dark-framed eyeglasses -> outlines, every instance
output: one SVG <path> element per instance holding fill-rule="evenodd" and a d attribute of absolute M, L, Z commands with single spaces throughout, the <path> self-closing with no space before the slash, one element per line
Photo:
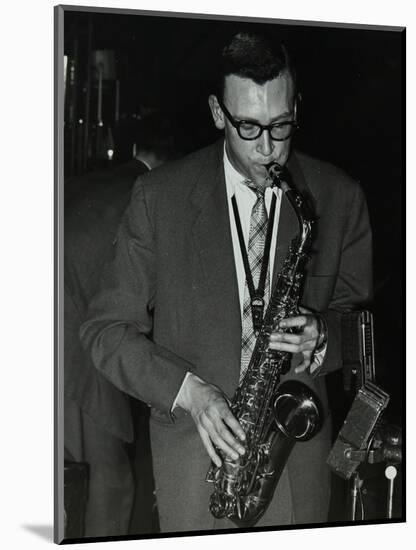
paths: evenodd
<path fill-rule="evenodd" d="M 260 137 L 265 129 L 268 131 L 271 139 L 274 141 L 284 141 L 291 137 L 299 126 L 295 120 L 281 122 L 265 126 L 253 121 L 247 120 L 236 120 L 231 114 L 219 98 L 218 102 L 225 115 L 237 132 L 240 138 L 244 140 L 254 140 Z M 296 116 L 296 106 L 295 108 L 295 118 Z"/>

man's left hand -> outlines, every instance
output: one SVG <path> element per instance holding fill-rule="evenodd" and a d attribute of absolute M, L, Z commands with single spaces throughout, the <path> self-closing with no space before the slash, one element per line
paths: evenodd
<path fill-rule="evenodd" d="M 303 361 L 295 368 L 295 372 L 299 373 L 309 369 L 314 369 L 317 365 L 312 361 L 314 351 L 319 343 L 318 341 L 320 334 L 319 328 L 320 324 L 318 318 L 311 312 L 305 308 L 299 307 L 300 315 L 283 319 L 279 324 L 278 329 L 271 334 L 269 346 L 271 350 L 286 351 L 292 353 L 302 353 L 303 357 Z M 285 332 L 288 328 L 293 328 L 297 329 L 295 333 Z"/>

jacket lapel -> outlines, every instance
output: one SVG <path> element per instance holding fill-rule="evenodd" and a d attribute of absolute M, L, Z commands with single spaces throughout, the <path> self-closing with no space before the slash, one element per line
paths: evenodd
<path fill-rule="evenodd" d="M 212 149 L 213 154 L 200 172 L 191 197 L 195 215 L 193 226 L 193 236 L 195 249 L 198 253 L 204 278 L 209 291 L 210 306 L 217 308 L 217 311 L 224 312 L 224 329 L 240 340 L 241 336 L 241 323 L 237 280 L 231 234 L 223 162 L 223 140 Z"/>

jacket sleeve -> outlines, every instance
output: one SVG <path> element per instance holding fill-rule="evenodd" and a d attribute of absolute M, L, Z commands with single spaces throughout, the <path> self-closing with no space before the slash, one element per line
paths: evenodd
<path fill-rule="evenodd" d="M 90 303 L 86 322 L 82 325 L 80 334 L 83 345 L 92 358 L 95 367 L 119 389 L 143 401 L 169 416 L 172 405 L 187 371 L 194 371 L 193 366 L 168 350 L 154 343 L 150 337 L 152 330 L 152 313 L 156 295 L 157 265 L 156 242 L 143 182 L 139 179 L 134 188 L 130 204 L 125 213 L 118 231 L 112 258 L 104 270 L 98 291 Z"/>
<path fill-rule="evenodd" d="M 342 367 L 342 340 L 341 321 L 343 312 L 367 307 L 372 298 L 372 237 L 366 201 L 360 186 L 356 184 L 347 211 L 346 223 L 340 256 L 339 267 L 329 307 L 322 315 L 327 325 L 328 333 L 327 348 L 325 358 L 320 368 L 315 372 L 313 376 L 325 374 Z"/>

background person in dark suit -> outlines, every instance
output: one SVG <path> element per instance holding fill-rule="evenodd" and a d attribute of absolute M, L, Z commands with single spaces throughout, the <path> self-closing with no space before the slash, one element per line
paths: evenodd
<path fill-rule="evenodd" d="M 233 527 L 229 520 L 214 520 L 207 508 L 212 487 L 204 482 L 210 459 L 219 464 L 218 447 L 226 454 L 244 453 L 244 433 L 226 403 L 238 386 L 241 364 L 242 321 L 245 278 L 230 205 L 231 195 L 236 195 L 247 243 L 253 199 L 246 180 L 264 192 L 267 209 L 274 192 L 278 203 L 269 269 L 272 282 L 276 279 L 298 225 L 294 214 L 281 192 L 267 188 L 266 167 L 272 160 L 288 167 L 297 188 L 313 202 L 317 221 L 313 251 L 301 300 L 302 314 L 285 321 L 284 327 L 297 326 L 299 334 L 274 332 L 269 347 L 294 353 L 292 369 L 286 377 L 306 382 L 319 395 L 325 411 L 323 429 L 313 440 L 296 446 L 280 479 L 273 501 L 258 525 L 279 525 L 326 522 L 329 499 L 329 470 L 325 463 L 329 451 L 331 431 L 324 374 L 341 366 L 340 318 L 342 311 L 365 304 L 371 297 L 371 236 L 364 196 L 359 186 L 336 168 L 291 150 L 291 138 L 296 121 L 296 86 L 294 73 L 284 48 L 257 36 L 244 33 L 236 35 L 223 51 L 221 87 L 208 99 L 215 125 L 225 132 L 225 139 L 178 162 L 165 166 L 139 179 L 118 233 L 112 260 L 102 277 L 98 294 L 91 301 L 87 319 L 82 328 L 82 339 L 99 371 L 123 391 L 147 402 L 151 408 L 151 443 L 161 530 L 165 532 Z"/>
<path fill-rule="evenodd" d="M 98 173 L 92 173 L 66 182 L 64 285 L 64 361 L 65 387 L 64 436 L 67 473 L 65 495 L 73 495 L 65 501 L 73 512 L 67 515 L 69 530 L 66 536 L 111 536 L 152 532 L 155 528 L 153 508 L 153 484 L 148 432 L 148 417 L 146 407 L 115 387 L 95 369 L 81 347 L 79 333 L 89 299 L 94 292 L 102 270 L 111 249 L 121 217 L 130 199 L 131 190 L 136 178 L 174 156 L 173 137 L 168 118 L 157 111 L 142 118 L 138 125 L 135 157 L 129 162 Z M 72 479 L 70 473 L 71 467 L 78 471 L 80 462 L 88 467 L 88 491 L 82 495 L 82 478 Z M 86 497 L 85 516 L 80 519 L 84 526 L 74 526 L 74 517 L 82 507 L 82 500 Z"/>

